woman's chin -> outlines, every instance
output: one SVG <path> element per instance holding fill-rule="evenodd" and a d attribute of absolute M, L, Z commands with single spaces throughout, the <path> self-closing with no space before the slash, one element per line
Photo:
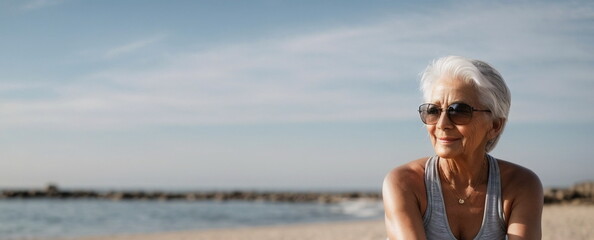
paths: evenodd
<path fill-rule="evenodd" d="M 449 147 L 438 146 L 434 148 L 436 155 L 442 158 L 452 158 L 456 156 L 460 155 L 460 151 L 458 149 Z"/>

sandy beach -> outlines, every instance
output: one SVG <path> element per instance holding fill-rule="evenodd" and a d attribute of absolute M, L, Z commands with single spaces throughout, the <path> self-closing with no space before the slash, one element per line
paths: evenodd
<path fill-rule="evenodd" d="M 381 240 L 386 238 L 383 220 L 325 223 L 292 225 L 245 228 L 196 231 L 190 231 L 137 235 L 127 235 L 94 237 L 78 238 L 74 240 L 188 240 L 193 239 L 216 240 L 296 240 L 300 239 L 317 240 L 330 240 L 334 239 L 349 240 Z M 567 239 L 578 240 L 594 240 L 594 205 L 547 205 L 543 213 L 543 240 Z"/>

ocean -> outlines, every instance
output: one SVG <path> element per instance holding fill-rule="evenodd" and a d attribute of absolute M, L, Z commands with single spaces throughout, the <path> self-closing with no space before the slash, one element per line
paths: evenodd
<path fill-rule="evenodd" d="M 238 201 L 115 201 L 96 199 L 72 199 L 68 200 L 50 199 L 6 199 L 0 201 L 0 239 L 11 240 L 104 235 L 146 233 L 173 231 L 227 228 L 304 223 L 374 219 L 382 219 L 384 214 L 381 202 L 366 200 L 356 200 L 330 204 L 318 203 L 294 203 Z"/>

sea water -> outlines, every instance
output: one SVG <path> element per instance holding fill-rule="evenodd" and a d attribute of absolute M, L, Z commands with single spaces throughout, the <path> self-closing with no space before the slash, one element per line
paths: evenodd
<path fill-rule="evenodd" d="M 284 224 L 375 219 L 383 218 L 384 214 L 381 203 L 377 201 L 360 200 L 329 204 L 319 203 L 288 203 L 266 202 L 230 201 L 221 202 L 211 201 L 120 201 L 75 199 L 71 200 L 41 199 L 33 199 L 21 200 L 13 199 L 11 200 L 0 200 L 0 239 L 22 239 L 68 237 L 121 234 L 150 233 L 172 231 L 228 228 Z"/>

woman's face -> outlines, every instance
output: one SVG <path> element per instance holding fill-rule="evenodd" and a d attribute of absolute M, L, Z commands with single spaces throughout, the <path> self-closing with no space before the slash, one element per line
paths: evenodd
<path fill-rule="evenodd" d="M 485 154 L 485 146 L 488 140 L 494 138 L 497 132 L 497 123 L 491 119 L 490 112 L 473 112 L 471 121 L 467 124 L 461 125 L 457 125 L 451 122 L 447 116 L 446 111 L 442 111 L 438 121 L 435 125 L 426 125 L 430 137 L 435 151 L 437 155 L 443 158 L 465 158 L 481 156 Z M 432 94 L 429 102 L 438 106 L 443 109 L 447 109 L 450 104 L 457 103 L 464 103 L 469 105 L 476 109 L 486 109 L 486 107 L 480 104 L 478 93 L 475 87 L 462 81 L 455 80 L 450 77 L 442 77 L 432 85 Z"/>

